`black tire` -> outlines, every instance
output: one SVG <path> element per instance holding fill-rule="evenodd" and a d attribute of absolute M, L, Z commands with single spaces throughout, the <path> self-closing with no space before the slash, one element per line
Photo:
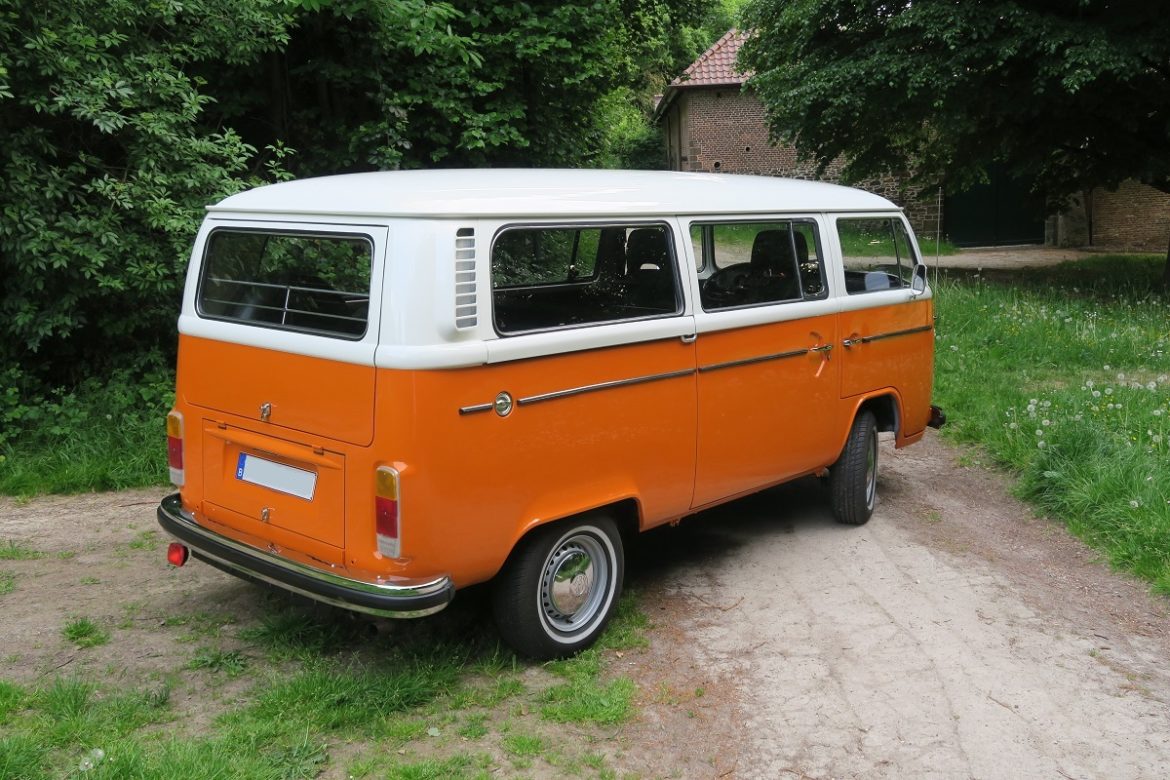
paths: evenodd
<path fill-rule="evenodd" d="M 520 654 L 539 660 L 548 660 L 567 657 L 591 645 L 600 635 L 613 613 L 621 592 L 624 574 L 624 552 L 620 534 L 613 520 L 605 516 L 589 516 L 536 529 L 519 544 L 495 582 L 492 597 L 494 618 L 502 639 Z"/>
<path fill-rule="evenodd" d="M 877 498 L 878 441 L 875 416 L 869 410 L 864 410 L 855 418 L 844 448 L 837 462 L 830 468 L 829 485 L 833 514 L 838 522 L 851 525 L 864 525 L 873 514 Z"/>

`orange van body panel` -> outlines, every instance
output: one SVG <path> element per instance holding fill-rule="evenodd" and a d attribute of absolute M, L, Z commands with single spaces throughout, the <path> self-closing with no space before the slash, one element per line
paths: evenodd
<path fill-rule="evenodd" d="M 189 336 L 181 336 L 178 369 L 183 378 L 179 386 L 180 399 L 219 412 L 225 412 L 259 422 L 262 404 L 272 404 L 268 425 L 288 430 L 282 435 L 295 437 L 299 432 L 359 445 L 369 445 L 373 438 L 373 413 L 375 390 L 375 372 L 372 365 L 360 365 Z"/>
<path fill-rule="evenodd" d="M 695 400 L 694 345 L 671 339 L 596 350 L 561 354 L 466 369 L 405 372 L 380 370 L 377 440 L 405 463 L 400 500 L 403 555 L 449 571 L 458 587 L 493 577 L 519 539 L 535 525 L 633 497 L 638 500 L 643 529 L 677 517 L 688 512 L 694 475 Z M 512 411 L 504 417 L 491 410 L 461 414 L 459 409 L 492 402 L 503 391 L 515 399 Z M 540 401 L 525 400 L 545 394 L 674 373 L 683 375 L 597 389 Z M 367 565 L 360 544 L 354 547 L 358 565 Z M 361 534 L 362 518 L 352 523 L 354 534 Z"/>
<path fill-rule="evenodd" d="M 699 418 L 698 461 L 693 507 L 703 506 L 829 465 L 841 450 L 825 432 L 840 430 L 843 425 L 836 352 L 836 314 L 829 315 L 702 334 L 698 340 L 699 384 L 698 413 Z M 728 363 L 782 355 L 824 345 L 834 345 L 833 351 L 800 354 L 723 367 Z"/>
<path fill-rule="evenodd" d="M 864 394 L 871 395 L 880 388 L 897 388 L 900 415 L 899 438 L 922 434 L 929 420 L 933 377 L 933 307 L 930 299 L 843 312 L 840 316 L 840 335 L 842 339 L 881 338 L 863 343 L 856 343 L 841 350 L 841 397 L 850 398 Z"/>

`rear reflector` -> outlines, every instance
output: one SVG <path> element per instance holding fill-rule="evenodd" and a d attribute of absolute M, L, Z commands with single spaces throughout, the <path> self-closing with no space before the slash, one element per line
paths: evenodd
<path fill-rule="evenodd" d="M 400 484 L 398 471 L 388 466 L 381 466 L 376 470 L 375 523 L 377 549 L 382 555 L 393 558 L 400 558 L 401 550 L 400 527 L 400 509 L 399 494 Z"/>
<path fill-rule="evenodd" d="M 171 483 L 180 488 L 184 483 L 183 440 L 183 419 L 181 413 L 172 410 L 167 417 L 167 445 L 168 463 Z"/>
<path fill-rule="evenodd" d="M 189 558 L 189 549 L 183 544 L 177 542 L 173 542 L 168 545 L 167 558 L 169 563 L 174 566 L 179 567 L 183 566 Z"/>

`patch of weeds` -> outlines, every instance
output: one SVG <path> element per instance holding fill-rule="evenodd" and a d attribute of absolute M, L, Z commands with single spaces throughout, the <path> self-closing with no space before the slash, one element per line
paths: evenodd
<path fill-rule="evenodd" d="M 425 721 L 417 719 L 409 719 L 391 718 L 386 721 L 382 734 L 384 738 L 396 744 L 404 744 L 419 738 L 426 734 L 428 727 Z"/>
<path fill-rule="evenodd" d="M 33 736 L 22 734 L 0 737 L 0 776 L 8 780 L 38 780 L 44 777 L 47 760 L 47 749 Z"/>
<path fill-rule="evenodd" d="M 80 584 L 85 585 L 95 585 L 100 584 L 101 580 L 96 577 L 88 576 L 80 579 Z"/>
<path fill-rule="evenodd" d="M 240 631 L 240 639 L 254 643 L 264 649 L 273 660 L 296 660 L 310 661 L 341 650 L 353 647 L 355 642 L 366 637 L 360 624 L 353 621 L 322 618 L 297 609 L 290 608 L 263 616 L 260 625 Z"/>
<path fill-rule="evenodd" d="M 619 677 L 606 682 L 601 681 L 601 663 L 600 650 L 595 647 L 581 653 L 574 658 L 549 664 L 550 671 L 566 678 L 566 682 L 547 689 L 541 696 L 541 715 L 547 720 L 562 723 L 570 722 L 579 723 L 614 724 L 623 722 L 631 715 L 633 698 L 636 688 L 632 681 L 624 677 Z"/>
<path fill-rule="evenodd" d="M 62 631 L 63 637 L 80 648 L 89 648 L 106 644 L 110 638 L 109 631 L 88 618 L 76 618 L 65 625 Z"/>
<path fill-rule="evenodd" d="M 620 599 L 614 615 L 605 631 L 595 646 L 603 650 L 624 650 L 645 647 L 649 644 L 644 632 L 650 627 L 650 620 L 638 605 L 636 592 L 628 589 Z"/>
<path fill-rule="evenodd" d="M 160 543 L 158 537 L 158 532 L 151 530 L 139 532 L 127 545 L 128 549 L 153 551 L 157 549 Z"/>
<path fill-rule="evenodd" d="M 15 574 L 12 572 L 0 570 L 0 596 L 1 596 L 11 593 L 15 590 Z"/>
<path fill-rule="evenodd" d="M 224 723 L 243 738 L 254 738 L 246 735 L 270 736 L 294 729 L 298 731 L 309 729 L 371 735 L 383 726 L 389 716 L 430 702 L 451 690 L 457 679 L 460 666 L 454 659 L 437 657 L 432 659 L 395 659 L 376 669 L 355 669 L 327 663 L 320 663 L 290 676 L 274 677 L 258 685 L 255 703 L 226 717 Z"/>
<path fill-rule="evenodd" d="M 235 623 L 235 618 L 229 615 L 220 615 L 204 612 L 199 612 L 188 615 L 173 615 L 165 617 L 162 622 L 164 627 L 188 627 L 188 631 L 179 641 L 194 642 L 203 639 L 216 639 L 220 637 L 223 626 Z"/>
<path fill-rule="evenodd" d="M 23 707 L 26 699 L 26 694 L 19 686 L 0 679 L 0 725 L 5 724 L 11 714 Z"/>
<path fill-rule="evenodd" d="M 76 557 L 77 553 L 71 550 L 64 550 L 56 553 L 56 557 L 61 560 L 68 560 Z"/>
<path fill-rule="evenodd" d="M 166 686 L 153 690 L 136 690 L 114 693 L 101 694 L 95 685 L 75 680 L 58 678 L 48 687 L 37 690 L 28 699 L 38 734 L 51 746 L 77 745 L 107 745 L 130 734 L 146 724 L 156 723 L 169 718 L 170 687 Z"/>
<path fill-rule="evenodd" d="M 237 677 L 247 669 L 248 659 L 240 652 L 235 650 L 226 651 L 215 648 L 205 647 L 198 650 L 192 659 L 187 663 L 185 668 L 195 670 L 205 670 L 213 672 L 221 672 L 232 678 Z"/>
<path fill-rule="evenodd" d="M 7 540 L 0 544 L 0 560 L 31 560 L 43 558 L 46 554 L 40 551 L 34 550 L 18 540 Z"/>
<path fill-rule="evenodd" d="M 490 757 L 485 755 L 471 756 L 461 755 L 443 759 L 432 759 L 414 763 L 404 763 L 390 767 L 386 775 L 387 780 L 462 780 L 466 778 L 489 777 L 488 770 L 492 764 Z"/>
<path fill-rule="evenodd" d="M 505 676 L 495 680 L 493 684 L 472 686 L 457 692 L 451 697 L 450 705 L 451 709 L 463 709 L 471 707 L 481 707 L 488 708 L 493 707 L 506 700 L 521 694 L 526 690 L 522 681 L 513 676 Z"/>
<path fill-rule="evenodd" d="M 545 742 L 540 736 L 514 734 L 506 737 L 502 740 L 502 746 L 506 752 L 513 756 L 528 757 L 540 755 L 545 750 Z"/>
<path fill-rule="evenodd" d="M 469 716 L 466 721 L 457 731 L 460 736 L 470 740 L 483 738 L 489 732 L 486 725 L 487 715 L 483 713 Z"/>
<path fill-rule="evenodd" d="M 278 748 L 264 753 L 281 780 L 309 780 L 318 776 L 323 770 L 328 761 L 327 745 L 312 740 L 306 732 L 303 738 L 291 746 Z"/>

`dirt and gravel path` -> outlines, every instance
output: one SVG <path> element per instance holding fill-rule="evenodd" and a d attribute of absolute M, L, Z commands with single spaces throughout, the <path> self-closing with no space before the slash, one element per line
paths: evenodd
<path fill-rule="evenodd" d="M 640 716 L 614 733 L 604 749 L 615 769 L 645 777 L 781 778 L 912 777 L 999 778 L 1163 778 L 1170 770 L 1170 601 L 1104 566 L 1079 542 L 1010 497 L 1005 479 L 979 468 L 960 466 L 957 453 L 932 437 L 899 453 L 884 443 L 879 508 L 869 526 L 851 529 L 833 523 L 820 486 L 811 479 L 764 493 L 643 536 L 633 551 L 628 575 L 653 623 L 650 648 L 611 658 L 613 668 L 638 682 Z M 251 620 L 264 606 L 255 589 L 202 565 L 171 572 L 162 562 L 161 540 L 152 536 L 154 507 L 161 490 L 38 500 L 24 504 L 0 498 L 0 541 L 16 540 L 46 554 L 44 558 L 0 565 L 19 574 L 18 590 L 0 599 L 3 676 L 29 683 L 53 674 L 118 669 L 130 679 L 165 672 L 186 649 L 164 631 L 141 631 L 142 644 L 126 639 L 80 654 L 59 638 L 61 624 L 78 613 L 112 624 L 161 625 L 167 615 L 212 611 Z"/>
<path fill-rule="evenodd" d="M 1170 624 L 1167 599 L 1151 596 L 1143 585 L 1109 571 L 1082 544 L 1008 495 L 1006 479 L 981 469 L 961 467 L 956 452 L 933 439 L 898 453 L 884 444 L 879 507 L 870 525 L 857 529 L 833 523 L 819 486 L 810 482 L 780 488 L 686 522 L 655 546 L 682 552 L 687 562 L 656 573 L 655 590 L 692 674 L 721 678 L 734 688 L 736 711 L 706 724 L 720 737 L 706 768 L 694 763 L 695 775 L 742 777 L 1164 778 L 1170 771 Z M 674 746 L 680 756 L 702 735 L 694 733 Z M 679 664 L 678 646 L 665 650 Z"/>

